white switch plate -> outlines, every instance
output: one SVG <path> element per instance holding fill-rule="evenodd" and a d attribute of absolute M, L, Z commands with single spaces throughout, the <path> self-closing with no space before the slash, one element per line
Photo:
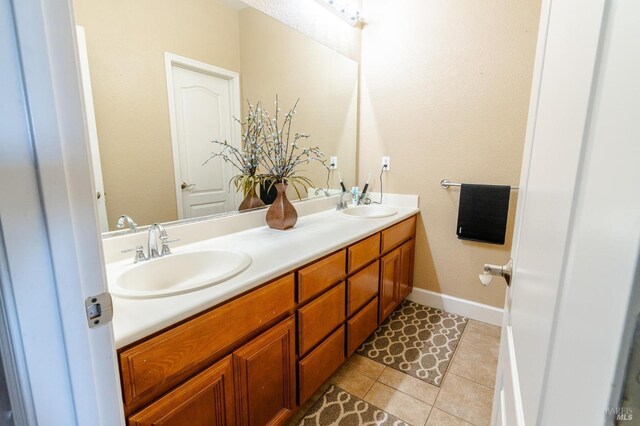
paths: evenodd
<path fill-rule="evenodd" d="M 330 159 L 329 163 L 329 167 L 332 171 L 333 170 L 337 169 L 337 164 L 338 166 L 337 160 L 338 162 L 337 156 L 331 156 Z"/>
<path fill-rule="evenodd" d="M 388 156 L 383 156 L 382 159 L 382 169 L 385 171 L 389 171 L 390 169 L 390 157 Z"/>

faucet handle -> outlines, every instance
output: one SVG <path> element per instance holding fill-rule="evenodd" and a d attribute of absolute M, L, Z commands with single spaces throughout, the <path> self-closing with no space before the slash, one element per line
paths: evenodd
<path fill-rule="evenodd" d="M 162 244 L 161 251 L 161 256 L 167 255 L 171 254 L 171 251 L 169 247 L 169 244 L 175 242 L 180 241 L 180 239 L 177 239 L 169 240 L 167 236 L 164 236 L 160 238 Z"/>
<path fill-rule="evenodd" d="M 340 196 L 339 201 L 336 207 L 336 210 L 342 210 L 347 208 L 348 206 L 348 201 L 343 200 L 346 194 L 348 196 L 348 200 L 352 200 L 352 194 L 351 192 L 343 191 Z"/>
<path fill-rule="evenodd" d="M 144 252 L 144 249 L 142 245 L 138 245 L 134 248 L 123 250 L 120 252 L 125 253 L 130 252 L 135 250 L 136 251 L 134 260 L 134 264 L 143 261 L 148 260 Z"/>
<path fill-rule="evenodd" d="M 372 201 L 368 193 L 364 193 L 366 194 L 362 194 L 359 199 L 359 204 L 369 205 Z"/>

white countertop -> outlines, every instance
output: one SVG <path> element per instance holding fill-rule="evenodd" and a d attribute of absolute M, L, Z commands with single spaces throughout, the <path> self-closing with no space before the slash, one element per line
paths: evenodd
<path fill-rule="evenodd" d="M 419 212 L 416 195 L 415 202 L 394 203 L 392 196 L 386 205 L 393 206 L 399 213 L 389 217 L 371 219 L 351 218 L 338 213 L 334 208 L 300 217 L 295 227 L 286 231 L 280 231 L 261 226 L 184 245 L 173 249 L 174 254 L 185 251 L 208 249 L 229 249 L 243 251 L 254 259 L 248 268 L 223 283 L 192 292 L 167 297 L 144 299 L 127 299 L 113 295 L 113 328 L 116 346 L 122 347 L 247 291 L 361 239 Z M 132 262 L 132 257 L 107 264 L 107 272 Z M 210 226 L 216 226 L 213 219 Z"/>

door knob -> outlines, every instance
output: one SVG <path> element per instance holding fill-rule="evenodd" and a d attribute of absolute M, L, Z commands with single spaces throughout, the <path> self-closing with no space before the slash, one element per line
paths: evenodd
<path fill-rule="evenodd" d="M 512 259 L 510 259 L 508 263 L 502 266 L 498 265 L 489 264 L 485 264 L 483 273 L 479 275 L 480 280 L 484 286 L 489 285 L 492 280 L 492 276 L 502 276 L 505 280 L 508 286 L 511 282 L 512 270 Z"/>
<path fill-rule="evenodd" d="M 182 182 L 181 185 L 181 189 L 184 190 L 192 190 L 195 186 L 195 184 L 187 184 L 186 182 Z"/>

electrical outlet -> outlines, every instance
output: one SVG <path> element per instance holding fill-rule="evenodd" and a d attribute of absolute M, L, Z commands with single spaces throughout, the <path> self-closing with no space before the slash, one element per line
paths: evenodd
<path fill-rule="evenodd" d="M 385 171 L 389 171 L 390 169 L 390 157 L 388 156 L 383 156 L 382 159 L 382 169 Z"/>
<path fill-rule="evenodd" d="M 330 158 L 329 165 L 329 169 L 334 170 L 338 169 L 337 168 L 338 162 L 337 164 L 338 159 L 337 156 L 331 156 Z"/>

